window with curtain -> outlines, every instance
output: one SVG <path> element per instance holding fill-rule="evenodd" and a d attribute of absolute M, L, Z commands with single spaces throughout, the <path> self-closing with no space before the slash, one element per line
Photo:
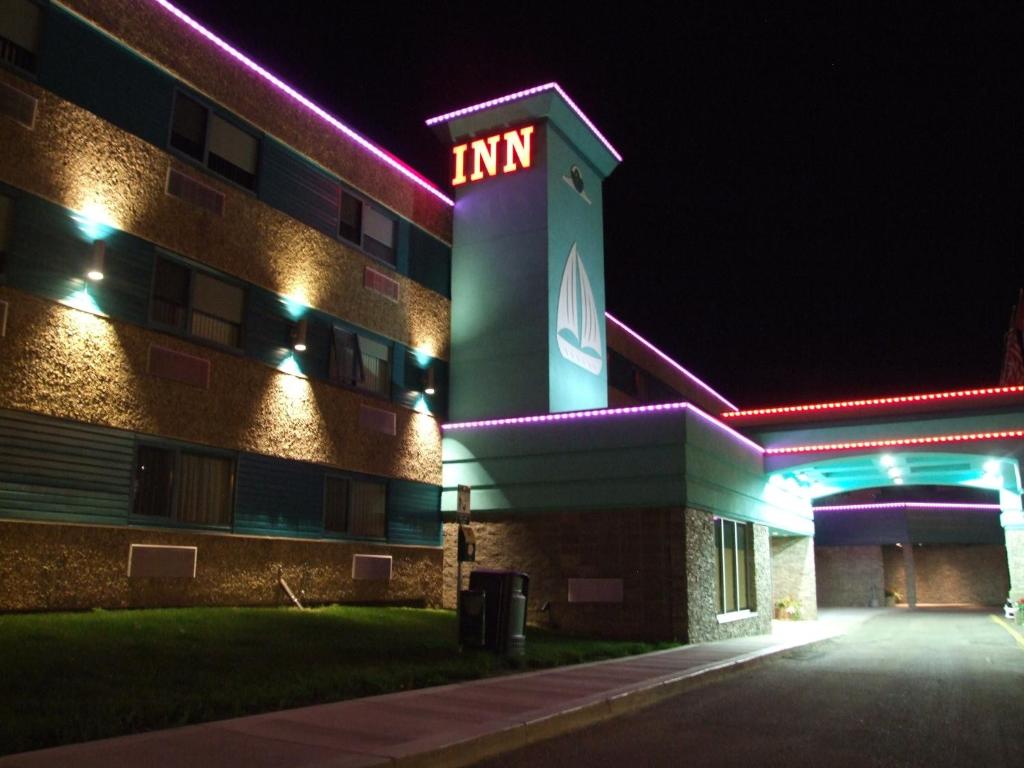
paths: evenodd
<path fill-rule="evenodd" d="M 339 327 L 334 327 L 330 362 L 330 378 L 332 383 L 354 387 L 386 397 L 390 396 L 390 348 L 386 345 Z"/>
<path fill-rule="evenodd" d="M 243 287 L 168 258 L 157 257 L 152 291 L 150 316 L 153 323 L 228 347 L 239 348 L 242 342 L 241 335 L 244 312 L 245 292 Z"/>
<path fill-rule="evenodd" d="M 717 574 L 717 609 L 719 614 L 755 609 L 752 571 L 754 562 L 753 551 L 753 532 L 751 524 L 716 518 L 714 522 Z"/>
<path fill-rule="evenodd" d="M 222 527 L 231 525 L 235 462 L 232 458 L 183 449 L 141 444 L 137 447 L 134 483 L 133 514 L 141 516 L 163 518 L 185 524 Z"/>
<path fill-rule="evenodd" d="M 255 189 L 256 184 L 259 149 L 259 138 L 214 112 L 199 101 L 179 92 L 175 94 L 171 126 L 170 145 L 184 154 L 204 164 L 211 170 L 232 182 L 249 189 Z"/>
<path fill-rule="evenodd" d="M 386 510 L 386 483 L 377 481 L 335 476 L 328 476 L 325 480 L 324 503 L 324 531 L 343 534 L 355 537 L 384 539 L 387 535 Z"/>
<path fill-rule="evenodd" d="M 396 261 L 396 219 L 384 212 L 375 208 L 358 197 L 342 189 L 341 195 L 339 233 L 340 237 L 357 245 L 375 257 L 394 266 Z"/>
<path fill-rule="evenodd" d="M 36 57 L 38 51 L 41 22 L 41 8 L 29 0 L 3 0 L 0 4 L 0 59 L 19 68 L 30 72 L 35 71 Z"/>

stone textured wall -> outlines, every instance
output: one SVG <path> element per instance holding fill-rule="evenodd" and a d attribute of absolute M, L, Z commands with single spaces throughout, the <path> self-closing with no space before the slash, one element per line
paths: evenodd
<path fill-rule="evenodd" d="M 1006 547 L 995 545 L 956 545 L 931 544 L 913 547 L 917 603 L 965 603 L 985 605 L 1001 605 L 1006 599 L 1009 589 Z M 887 545 L 883 550 L 886 589 L 898 591 L 906 599 L 907 592 L 905 563 L 903 549 Z"/>
<path fill-rule="evenodd" d="M 686 570 L 689 642 L 695 643 L 751 635 L 770 633 L 772 616 L 771 559 L 770 537 L 766 526 L 754 525 L 754 580 L 756 599 L 756 610 L 750 617 L 722 623 L 717 619 L 717 557 L 714 539 L 714 524 L 712 514 L 688 508 L 685 512 Z"/>
<path fill-rule="evenodd" d="M 814 620 L 817 616 L 817 600 L 814 541 L 812 537 L 777 537 L 770 537 L 771 551 L 773 605 L 787 597 L 797 598 L 802 608 L 802 618 Z"/>
<path fill-rule="evenodd" d="M 362 191 L 447 241 L 451 241 L 451 208 L 314 114 L 309 110 L 239 63 L 155 3 L 141 3 L 136 0 L 64 0 L 64 4 L 166 69 L 206 96 L 320 163 Z M 243 51 L 257 62 L 261 51 Z M 291 83 L 299 92 L 303 91 L 302 83 Z M 408 129 L 421 129 L 420 125 L 410 125 Z M 293 51 L 295 57 L 301 57 L 302 51 Z M 453 105 L 438 104 L 439 109 Z"/>
<path fill-rule="evenodd" d="M 684 639 L 686 634 L 686 589 L 684 565 L 684 537 L 682 509 L 629 509 L 623 510 L 551 512 L 532 515 L 510 514 L 472 522 L 477 541 L 477 562 L 463 565 L 464 587 L 468 585 L 468 574 L 474 567 L 519 570 L 530 575 L 528 622 L 579 634 L 624 639 Z M 568 603 L 568 578 L 621 578 L 623 582 L 623 603 Z M 444 605 L 455 607 L 457 525 L 445 524 Z M 549 603 L 549 611 L 539 610 Z"/>
<path fill-rule="evenodd" d="M 400 547 L 364 543 L 265 538 L 136 528 L 0 521 L 0 611 L 55 610 L 213 605 L 276 605 L 290 602 L 277 582 L 280 574 L 304 604 L 343 602 L 400 602 L 439 607 L 441 600 L 441 550 L 436 548 Z M 127 578 L 128 547 L 133 543 L 197 546 L 197 573 L 194 579 Z M 352 555 L 357 553 L 393 555 L 392 581 L 352 581 Z"/>
<path fill-rule="evenodd" d="M 445 298 L 334 239 L 260 202 L 255 197 L 172 158 L 169 154 L 30 83 L 0 70 L 0 79 L 40 99 L 34 130 L 29 130 L 10 120 L 0 120 L 0 180 L 77 212 L 95 204 L 103 208 L 112 226 L 276 293 L 297 298 L 304 303 L 442 359 L 449 357 L 450 303 Z M 164 193 L 171 166 L 225 194 L 225 213 L 221 218 Z M 396 303 L 363 288 L 364 266 L 383 270 L 400 283 L 400 300 Z M 140 16 L 134 5 L 128 19 Z"/>
<path fill-rule="evenodd" d="M 816 546 L 814 550 L 816 579 L 817 602 L 819 607 L 869 607 L 874 599 L 879 606 L 884 605 L 884 575 L 881 546 L 833 547 Z"/>
<path fill-rule="evenodd" d="M 1024 597 L 1024 529 L 1010 529 L 1005 531 L 1008 568 L 1011 587 L 1011 594 L 1015 602 Z"/>
<path fill-rule="evenodd" d="M 279 372 L 264 364 L 136 326 L 120 323 L 0 286 L 0 299 L 9 301 L 7 335 L 0 339 L 0 407 L 172 438 L 222 448 L 319 463 L 351 470 L 436 484 L 441 482 L 441 434 L 436 419 L 344 389 Z M 151 376 L 146 372 L 148 347 L 151 342 L 211 360 L 210 389 L 204 390 Z M 397 413 L 397 435 L 393 437 L 359 428 L 359 408 L 362 403 Z"/>

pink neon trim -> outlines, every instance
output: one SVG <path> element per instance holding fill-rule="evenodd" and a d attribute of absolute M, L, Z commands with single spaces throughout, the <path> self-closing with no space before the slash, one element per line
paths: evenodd
<path fill-rule="evenodd" d="M 614 323 L 627 333 L 688 378 L 734 411 L 738 411 L 738 407 L 729 401 L 696 376 L 655 346 L 608 312 L 605 312 L 606 318 Z"/>
<path fill-rule="evenodd" d="M 763 453 L 765 449 L 748 438 L 688 402 L 669 403 L 560 413 L 452 423 L 441 425 L 444 431 L 482 428 L 514 426 L 565 421 L 574 421 L 630 415 L 689 410 L 738 441 L 742 442 L 757 451 Z"/>
<path fill-rule="evenodd" d="M 428 119 L 425 124 L 430 126 L 450 120 L 495 106 L 517 100 L 548 90 L 555 90 L 573 110 L 577 115 L 598 138 L 618 161 L 622 162 L 623 158 L 608 140 L 556 82 L 552 82 L 493 99 Z"/>
<path fill-rule="evenodd" d="M 994 432 L 957 434 L 927 437 L 914 437 L 841 443 L 819 444 L 764 449 L 766 454 L 776 455 L 802 453 L 825 452 L 908 445 L 917 445 L 938 444 L 956 442 L 969 442 L 994 439 L 1024 438 L 1024 430 L 1009 430 Z"/>
<path fill-rule="evenodd" d="M 1024 393 L 1024 385 L 982 388 L 965 390 L 854 400 L 754 409 L 722 413 L 722 418 L 784 414 L 863 407 L 874 407 L 887 405 L 944 400 L 968 397 L 981 397 L 1005 394 Z"/>
<path fill-rule="evenodd" d="M 222 50 L 308 109 L 358 144 L 371 154 L 390 165 L 419 186 L 450 206 L 454 206 L 454 201 L 420 174 L 390 153 L 366 139 L 274 75 L 227 43 L 166 0 L 153 0 L 191 28 L 216 45 Z"/>
<path fill-rule="evenodd" d="M 965 503 L 961 504 L 936 502 L 890 502 L 888 503 L 874 503 L 839 505 L 827 505 L 813 507 L 813 511 L 851 511 L 875 509 L 891 509 L 902 508 L 925 509 L 960 509 L 997 510 L 1001 509 L 999 504 L 977 503 Z"/>

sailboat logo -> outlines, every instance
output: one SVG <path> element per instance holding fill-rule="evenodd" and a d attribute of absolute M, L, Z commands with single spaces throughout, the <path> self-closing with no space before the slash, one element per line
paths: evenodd
<path fill-rule="evenodd" d="M 590 281 L 574 241 L 571 247 L 562 275 L 558 303 L 556 337 L 560 354 L 563 358 L 595 375 L 601 372 L 603 365 L 600 322 Z"/>

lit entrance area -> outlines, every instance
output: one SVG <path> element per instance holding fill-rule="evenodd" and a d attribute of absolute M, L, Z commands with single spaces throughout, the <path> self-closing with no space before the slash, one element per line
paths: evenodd
<path fill-rule="evenodd" d="M 1017 460 L 993 452 L 953 453 L 938 451 L 856 453 L 777 469 L 769 481 L 802 492 L 813 500 L 815 524 L 814 565 L 817 599 L 819 607 L 961 605 L 993 606 L 1002 604 L 1010 589 L 1006 523 L 1012 524 L 1019 512 L 1020 482 Z M 777 548 L 785 540 L 772 542 Z"/>

